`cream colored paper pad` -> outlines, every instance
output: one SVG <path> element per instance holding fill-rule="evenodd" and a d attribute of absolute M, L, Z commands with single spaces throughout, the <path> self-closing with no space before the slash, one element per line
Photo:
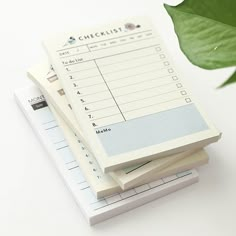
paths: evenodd
<path fill-rule="evenodd" d="M 84 143 L 82 138 L 80 126 L 78 124 L 70 107 L 60 83 L 55 74 L 47 62 L 45 62 L 35 66 L 28 70 L 28 75 L 31 80 L 41 89 L 46 96 L 48 101 L 54 106 L 57 112 L 65 121 L 70 128 L 76 133 L 78 138 Z M 150 177 L 153 173 L 157 172 L 181 159 L 190 155 L 194 153 L 197 150 L 192 150 L 174 155 L 167 157 L 162 158 L 135 166 L 123 170 L 112 172 L 112 177 L 119 183 L 120 183 L 122 188 L 126 188 L 126 185 L 130 186 L 134 186 L 139 184 L 139 182 Z M 95 169 L 97 169 L 99 165 L 95 164 L 96 160 L 93 160 L 93 164 Z M 84 145 L 91 155 L 92 155 L 91 149 Z M 80 158 L 81 154 L 75 154 L 76 158 Z"/>
<path fill-rule="evenodd" d="M 73 153 L 77 160 L 82 172 L 89 184 L 94 193 L 97 198 L 105 197 L 113 194 L 120 193 L 124 191 L 120 186 L 122 182 L 116 182 L 109 174 L 104 174 L 93 156 L 86 148 L 83 144 L 60 117 L 52 106 L 50 106 L 52 112 L 58 123 L 61 130 L 62 130 L 66 140 L 72 153 Z M 148 178 L 141 180 L 138 184 L 134 184 L 133 186 L 126 187 L 126 189 L 130 189 L 136 187 L 155 181 L 159 181 L 159 184 L 163 183 L 163 179 L 167 177 L 169 181 L 172 177 L 174 179 L 179 172 L 183 172 L 200 166 L 208 162 L 208 157 L 205 151 L 201 150 L 185 158 L 154 174 Z"/>
<path fill-rule="evenodd" d="M 102 170 L 106 173 L 166 156 L 193 149 L 202 147 L 218 140 L 221 134 L 200 110 L 185 84 L 182 77 L 173 63 L 160 36 L 149 19 L 141 17 L 137 17 L 95 28 L 66 33 L 53 36 L 43 42 L 52 65 L 59 79 L 86 142 L 90 147 Z"/>

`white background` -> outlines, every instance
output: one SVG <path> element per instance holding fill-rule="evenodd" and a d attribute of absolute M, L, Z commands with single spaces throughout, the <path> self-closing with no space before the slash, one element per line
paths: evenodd
<path fill-rule="evenodd" d="M 222 70 L 208 71 L 193 66 L 180 51 L 171 20 L 163 8 L 161 0 L 115 0 L 81 0 L 29 1 L 25 0 L 15 1 L 1 1 L 0 24 L 0 55 L 1 79 L 0 106 L 1 110 L 0 121 L 0 235 L 4 236 L 15 235 L 33 236 L 90 235 L 160 235 L 184 235 L 231 236 L 236 235 L 236 108 L 236 84 L 222 89 L 215 88 L 228 77 L 233 70 L 232 68 Z M 82 27 L 110 22 L 114 19 L 121 19 L 137 15 L 146 15 L 152 17 L 177 65 L 183 73 L 194 95 L 216 125 L 223 133 L 222 139 L 216 144 L 211 145 L 207 150 L 210 156 L 210 164 L 200 169 L 200 182 L 180 191 L 99 224 L 94 227 L 88 227 L 79 209 L 54 168 L 47 155 L 35 136 L 31 128 L 15 103 L 13 93 L 15 89 L 30 84 L 26 76 L 26 71 L 28 67 L 38 62 L 46 56 L 41 44 L 41 40 L 50 33 L 72 29 L 78 30 Z M 172 5 L 178 1 L 165 0 Z"/>

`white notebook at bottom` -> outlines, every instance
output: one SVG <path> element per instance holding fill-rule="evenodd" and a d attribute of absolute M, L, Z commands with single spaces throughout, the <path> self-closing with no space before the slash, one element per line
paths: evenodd
<path fill-rule="evenodd" d="M 96 197 L 93 193 L 81 172 L 81 171 L 67 144 L 63 135 L 54 118 L 52 113 L 47 105 L 44 97 L 37 87 L 33 86 L 24 89 L 20 89 L 15 92 L 16 99 L 19 105 L 43 144 L 47 150 L 51 158 L 55 165 L 85 216 L 87 220 L 90 224 L 95 224 L 99 222 L 146 203 L 159 197 L 161 197 L 198 181 L 198 174 L 195 169 L 187 171 L 174 175 L 131 189 L 127 191 L 98 199 Z M 94 174 L 92 170 L 90 174 Z"/>

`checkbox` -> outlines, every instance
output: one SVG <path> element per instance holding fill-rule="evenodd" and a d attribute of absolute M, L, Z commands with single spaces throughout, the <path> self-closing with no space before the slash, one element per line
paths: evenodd
<path fill-rule="evenodd" d="M 187 98 L 185 99 L 186 103 L 190 103 L 191 101 L 191 99 L 189 98 Z"/>
<path fill-rule="evenodd" d="M 172 76 L 172 78 L 174 81 L 178 80 L 178 77 L 176 76 Z"/>
<path fill-rule="evenodd" d="M 176 84 L 177 88 L 181 88 L 182 86 L 182 84 L 180 83 L 178 83 Z"/>
<path fill-rule="evenodd" d="M 155 49 L 157 52 L 161 51 L 161 48 L 160 47 L 156 47 Z"/>
<path fill-rule="evenodd" d="M 169 73 L 173 73 L 175 71 L 171 68 L 169 69 L 168 70 Z"/>
<path fill-rule="evenodd" d="M 165 55 L 164 54 L 160 54 L 160 57 L 159 55 L 160 59 L 164 59 L 165 57 Z"/>
<path fill-rule="evenodd" d="M 181 95 L 186 95 L 188 93 L 184 90 L 180 91 Z"/>
<path fill-rule="evenodd" d="M 166 66 L 170 65 L 169 64 L 168 60 L 167 62 L 166 60 L 163 64 Z"/>

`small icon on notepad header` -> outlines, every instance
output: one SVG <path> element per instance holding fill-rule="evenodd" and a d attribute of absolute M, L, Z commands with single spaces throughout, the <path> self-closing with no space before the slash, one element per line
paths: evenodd
<path fill-rule="evenodd" d="M 137 28 L 138 28 L 142 27 L 140 25 L 136 25 L 132 23 L 126 23 L 125 25 L 125 29 L 128 30 L 133 30 Z"/>
<path fill-rule="evenodd" d="M 72 35 L 71 37 L 69 37 L 68 42 L 69 44 L 73 44 L 77 41 L 76 40 Z"/>
<path fill-rule="evenodd" d="M 72 36 L 70 36 L 67 41 L 63 46 L 63 47 L 74 44 L 76 43 L 76 39 Z"/>

